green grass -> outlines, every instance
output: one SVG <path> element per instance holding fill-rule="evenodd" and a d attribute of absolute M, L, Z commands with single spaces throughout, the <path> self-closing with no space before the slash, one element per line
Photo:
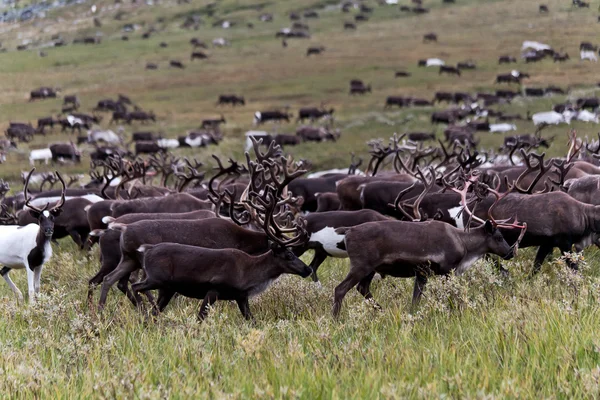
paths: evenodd
<path fill-rule="evenodd" d="M 134 398 L 429 398 L 597 398 L 600 378 L 600 339 L 596 329 L 600 322 L 598 253 L 593 250 L 580 275 L 572 273 L 561 261 L 550 263 L 537 278 L 529 279 L 531 250 L 517 262 L 509 262 L 510 278 L 501 278 L 489 264 L 480 262 L 464 276 L 432 279 L 418 312 L 411 314 L 408 309 L 413 280 L 387 278 L 373 283 L 373 294 L 384 310 L 378 312 L 354 290 L 347 295 L 339 321 L 330 316 L 332 290 L 348 270 L 346 261 L 328 260 L 320 270 L 323 288 L 294 276 L 281 277 L 269 290 L 250 302 L 257 321 L 250 324 L 243 319 L 234 303 L 217 303 L 202 325 L 195 319 L 199 302 L 179 298 L 155 321 L 137 312 L 119 292 L 112 290 L 106 310 L 99 315 L 85 302 L 87 277 L 97 268 L 95 253 L 89 261 L 65 241 L 43 273 L 42 296 L 37 305 L 19 306 L 5 286 L 0 287 L 0 340 L 3 377 L 0 388 L 5 396 L 25 398 L 71 397 Z M 12 274 L 19 287 L 25 286 L 24 273 Z"/>
<path fill-rule="evenodd" d="M 254 325 L 243 320 L 234 304 L 218 303 L 202 325 L 196 321 L 198 302 L 179 298 L 156 321 L 136 311 L 118 291 L 112 290 L 106 310 L 100 315 L 86 303 L 87 280 L 98 270 L 98 250 L 86 257 L 64 239 L 42 275 L 42 297 L 36 305 L 18 305 L 6 285 L 0 285 L 0 394 L 16 398 L 342 398 L 598 398 L 600 394 L 600 305 L 600 258 L 597 250 L 588 250 L 582 274 L 571 274 L 560 261 L 548 263 L 536 278 L 528 278 L 534 251 L 522 251 L 517 261 L 506 264 L 512 274 L 505 280 L 482 261 L 464 276 L 432 280 L 418 313 L 409 313 L 412 280 L 386 279 L 373 283 L 373 294 L 384 310 L 377 311 L 353 290 L 347 295 L 339 322 L 330 317 L 333 290 L 348 270 L 348 260 L 329 260 L 320 268 L 323 289 L 297 277 L 284 277 L 250 304 L 257 320 Z M 7 126 L 9 121 L 30 121 L 60 112 L 61 99 L 27 103 L 27 92 L 38 86 L 59 86 L 65 94 L 78 94 L 85 111 L 93 108 L 98 100 L 124 93 L 159 116 L 153 129 L 173 138 L 199 126 L 201 119 L 225 115 L 224 140 L 218 147 L 177 152 L 210 163 L 210 154 L 243 159 L 243 132 L 252 128 L 253 111 L 290 105 L 293 112 L 302 106 L 325 104 L 335 108 L 336 125 L 344 131 L 338 143 L 306 144 L 287 149 L 297 158 L 309 159 L 317 169 L 348 165 L 351 151 L 366 157 L 366 140 L 414 130 L 444 130 L 429 124 L 431 108 L 382 110 L 386 95 L 402 95 L 432 98 L 435 91 L 495 91 L 494 76 L 514 68 L 531 73 L 530 86 L 556 85 L 573 89 L 567 98 L 595 94 L 598 65 L 577 61 L 579 42 L 597 37 L 596 15 L 592 11 L 571 9 L 563 0 L 546 0 L 551 14 L 540 17 L 537 3 L 514 0 L 477 1 L 461 0 L 449 7 L 437 0 L 425 2 L 432 12 L 421 17 L 403 13 L 396 7 L 377 7 L 369 22 L 359 24 L 357 32 L 346 32 L 341 27 L 356 14 L 318 8 L 321 18 L 309 21 L 312 39 L 290 41 L 286 50 L 274 36 L 276 30 L 290 26 L 289 13 L 324 6 L 330 1 L 280 1 L 219 0 L 212 17 L 207 15 L 209 0 L 196 0 L 182 6 L 168 0 L 155 7 L 97 1 L 102 28 L 94 28 L 88 3 L 52 11 L 47 19 L 3 27 L 2 44 L 12 50 L 26 38 L 45 43 L 58 32 L 68 40 L 102 31 L 102 44 L 47 48 L 48 57 L 40 58 L 36 50 L 0 53 L 0 126 Z M 522 40 L 539 40 L 570 53 L 571 61 L 561 65 L 546 61 L 535 65 L 497 66 L 499 54 L 518 55 Z M 17 189 L 20 171 L 28 169 L 28 150 L 73 138 L 55 131 L 9 154 L 7 163 L 0 165 L 0 175 Z M 437 70 L 417 68 L 418 58 L 441 57 L 452 63 L 472 59 L 479 67 L 459 78 L 438 75 Z M 565 99 L 564 95 L 536 100 L 519 99 L 498 109 L 522 114 L 546 110 Z M 222 36 L 232 41 L 230 48 L 209 48 L 210 60 L 189 62 L 192 36 L 208 42 Z M 248 106 L 234 109 L 214 106 L 218 95 L 224 93 L 244 94 Z M 548 155 L 565 154 L 567 126 L 545 129 L 544 136 L 558 136 Z M 348 96 L 348 81 L 356 77 L 372 84 L 374 93 L 366 96 Z M 200 13 L 204 22 L 198 31 L 180 29 L 184 17 Z M 479 133 L 482 148 L 498 148 L 504 136 Z M 120 29 L 127 23 L 144 25 L 124 43 Z M 596 135 L 596 126 L 574 122 L 580 137 Z M 304 51 L 313 44 L 328 48 L 322 56 L 307 58 Z M 231 19 L 239 24 L 228 30 L 211 27 L 218 19 Z M 422 34 L 434 31 L 441 37 L 438 44 L 422 44 Z M 87 157 L 81 165 L 59 168 L 66 173 L 87 172 Z M 169 59 L 181 59 L 188 67 L 182 71 L 167 68 Z M 265 126 L 268 131 L 294 132 L 298 125 Z M 18 286 L 26 290 L 25 273 L 16 270 L 12 275 Z M 272 24 L 257 21 L 262 11 L 275 13 Z M 394 79 L 397 68 L 413 73 L 410 79 Z M 519 133 L 532 133 L 532 123 L 518 122 Z M 153 25 L 160 31 L 145 41 L 140 36 Z M 144 71 L 145 62 L 159 62 L 159 71 Z M 124 11 L 125 18 L 118 22 L 113 16 Z M 148 127 L 133 125 L 127 133 Z M 158 47 L 163 40 L 170 45 L 165 50 Z M 245 29 L 247 21 L 254 23 L 254 30 Z"/>

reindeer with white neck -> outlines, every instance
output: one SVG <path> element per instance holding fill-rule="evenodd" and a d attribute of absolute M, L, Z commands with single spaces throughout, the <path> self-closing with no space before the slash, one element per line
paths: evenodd
<path fill-rule="evenodd" d="M 37 219 L 38 223 L 24 226 L 12 225 L 0 226 L 0 270 L 0 274 L 6 281 L 19 300 L 24 300 L 21 292 L 9 277 L 10 271 L 14 269 L 25 269 L 27 273 L 29 298 L 31 302 L 35 301 L 35 297 L 40 291 L 40 280 L 43 265 L 49 260 L 52 254 L 51 241 L 54 229 L 54 219 L 61 213 L 65 198 L 66 185 L 58 172 L 55 172 L 63 187 L 61 197 L 58 203 L 50 209 L 48 203 L 41 209 L 31 205 L 28 193 L 28 186 L 30 178 L 35 168 L 29 174 L 25 183 L 24 194 L 26 202 L 25 204 L 31 214 Z"/>

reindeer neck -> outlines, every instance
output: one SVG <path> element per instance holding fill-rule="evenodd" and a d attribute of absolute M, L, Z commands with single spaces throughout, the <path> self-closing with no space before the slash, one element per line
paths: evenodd
<path fill-rule="evenodd" d="M 279 267 L 275 261 L 273 253 L 270 250 L 260 255 L 252 256 L 251 262 L 245 263 L 243 273 L 245 280 L 250 284 L 255 282 L 259 283 L 278 278 L 284 271 Z"/>
<path fill-rule="evenodd" d="M 461 230 L 457 233 L 460 240 L 463 244 L 466 252 L 469 256 L 482 256 L 487 253 L 488 248 L 486 243 L 487 239 L 485 231 L 483 226 L 475 228 L 471 228 L 469 232 L 466 232 Z"/>
<path fill-rule="evenodd" d="M 39 227 L 37 236 L 36 237 L 36 244 L 38 248 L 43 248 L 51 239 L 51 238 L 46 236 L 43 232 L 41 228 L 42 227 Z"/>
<path fill-rule="evenodd" d="M 589 205 L 585 204 L 582 215 L 585 218 L 586 228 L 594 232 L 600 232 L 600 206 Z"/>

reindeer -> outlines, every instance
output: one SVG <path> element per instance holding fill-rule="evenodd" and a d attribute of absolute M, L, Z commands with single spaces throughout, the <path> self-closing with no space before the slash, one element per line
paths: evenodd
<path fill-rule="evenodd" d="M 348 291 L 358 284 L 357 290 L 367 299 L 371 299 L 370 284 L 376 272 L 397 277 L 416 277 L 413 295 L 413 305 L 417 304 L 430 274 L 445 275 L 455 270 L 460 274 L 469 269 L 475 262 L 486 254 L 495 254 L 507 259 L 513 257 L 515 251 L 503 237 L 500 228 L 521 230 L 521 238 L 528 226 L 526 225 L 500 223 L 493 219 L 490 211 L 488 220 L 478 227 L 465 231 L 437 221 L 416 222 L 394 221 L 371 222 L 349 228 L 339 228 L 334 231 L 340 236 L 336 247 L 350 258 L 350 270 L 347 276 L 335 289 L 333 316 L 338 317 L 343 299 Z M 468 180 L 461 191 L 455 190 L 465 195 L 470 185 Z M 464 200 L 465 211 L 469 212 Z M 366 238 L 372 238 L 366 243 Z"/>
<path fill-rule="evenodd" d="M 270 283 L 284 273 L 295 274 L 305 278 L 311 274 L 311 269 L 287 248 L 304 244 L 307 235 L 300 224 L 293 227 L 296 233 L 291 239 L 280 232 L 271 228 L 277 226 L 273 219 L 273 214 L 277 204 L 274 188 L 268 186 L 266 200 L 256 197 L 260 205 L 258 209 L 265 212 L 264 233 L 270 241 L 268 251 L 262 254 L 252 255 L 240 250 L 232 249 L 210 249 L 179 244 L 165 243 L 154 245 L 142 245 L 137 249 L 144 254 L 143 267 L 146 274 L 146 280 L 131 286 L 134 292 L 159 289 L 171 296 L 176 292 L 188 297 L 203 299 L 198 316 L 201 321 L 206 315 L 208 306 L 213 304 L 217 300 L 235 300 L 243 316 L 248 320 L 253 319 L 247 299 L 264 291 Z M 160 305 L 163 309 L 166 305 L 164 301 Z"/>
<path fill-rule="evenodd" d="M 439 69 L 439 75 L 441 75 L 443 73 L 452 74 L 456 75 L 460 77 L 461 75 L 460 69 L 456 68 L 456 67 L 441 65 Z"/>
<path fill-rule="evenodd" d="M 125 285 L 130 274 L 139 269 L 141 260 L 137 251 L 141 245 L 169 242 L 216 249 L 238 249 L 250 254 L 261 254 L 269 250 L 269 236 L 264 232 L 256 232 L 237 226 L 247 224 L 250 220 L 243 221 L 235 217 L 233 195 L 229 192 L 224 192 L 229 196 L 230 216 L 236 224 L 219 218 L 197 221 L 140 221 L 129 225 L 111 224 L 108 228 L 121 231 L 121 260 L 118 267 L 103 279 L 99 308 L 103 309 L 110 287 L 119 282 Z M 248 156 L 248 168 L 252 174 L 247 192 L 260 204 L 251 203 L 264 217 L 257 216 L 256 211 L 249 214 L 262 227 L 278 234 L 290 231 L 277 225 L 272 219 L 272 213 L 281 206 L 294 200 L 290 197 L 280 200 L 289 182 L 307 171 L 303 170 L 289 170 L 289 160 L 281 157 L 281 169 L 284 177 L 280 178 L 271 157 L 281 153 L 281 149 L 271 144 L 266 154 L 260 154 L 258 147 L 260 142 L 253 141 L 259 164 L 250 161 Z M 208 186 L 213 195 L 213 199 L 217 210 L 224 196 L 215 192 L 211 185 L 217 177 L 228 174 L 239 174 L 241 170 L 238 164 L 232 161 L 228 168 L 224 168 L 218 157 L 214 156 L 219 166 L 219 173 L 212 178 Z M 164 308 L 175 292 L 165 294 L 166 301 L 159 300 L 158 309 Z M 259 191 L 268 199 L 256 198 Z M 264 182 L 262 187 L 256 186 L 256 180 Z M 268 184 L 275 188 L 274 192 L 264 185 Z M 205 235 L 196 235 L 191 232 L 205 232 Z M 277 199 L 275 206 L 270 197 Z M 265 171 L 269 171 L 268 177 Z"/>
<path fill-rule="evenodd" d="M 202 120 L 201 127 L 202 129 L 207 128 L 217 128 L 220 124 L 224 124 L 227 122 L 222 114 L 220 119 L 206 119 Z"/>
<path fill-rule="evenodd" d="M 25 206 L 29 209 L 29 213 L 36 219 L 37 223 L 32 223 L 23 227 L 11 225 L 7 226 L 0 226 L 0 263 L 3 267 L 0 272 L 20 302 L 23 298 L 23 295 L 10 278 L 9 273 L 14 269 L 25 269 L 27 274 L 29 301 L 34 303 L 36 295 L 40 293 L 40 282 L 43 265 L 52 257 L 51 239 L 54 231 L 54 219 L 60 215 L 65 201 L 64 197 L 65 185 L 63 179 L 57 171 L 56 175 L 64 188 L 60 201 L 50 209 L 47 203 L 43 208 L 38 208 L 30 204 L 28 189 L 29 180 L 36 168 L 32 168 L 25 182 L 24 194 L 25 198 Z"/>

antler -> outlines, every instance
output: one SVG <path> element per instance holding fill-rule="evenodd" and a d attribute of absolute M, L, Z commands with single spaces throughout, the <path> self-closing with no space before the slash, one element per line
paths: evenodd
<path fill-rule="evenodd" d="M 40 214 L 48 209 L 49 203 L 44 206 L 44 208 L 40 209 L 30 204 L 31 200 L 33 200 L 29 197 L 28 188 L 29 182 L 32 175 L 36 168 L 32 168 L 27 177 L 25 183 L 24 192 L 25 202 L 25 206 Z M 53 211 L 61 208 L 64 204 L 65 200 L 66 186 L 64 181 L 62 177 L 58 171 L 55 171 L 55 173 L 62 186 L 61 197 L 59 201 L 53 208 L 47 211 Z"/>
<path fill-rule="evenodd" d="M 288 232 L 292 229 L 280 227 L 274 220 L 274 213 L 278 204 L 276 195 L 277 189 L 267 184 L 263 196 L 253 191 L 249 193 L 250 199 L 249 203 L 251 207 L 255 208 L 260 213 L 264 213 L 265 217 L 262 222 L 262 226 L 266 235 L 274 242 L 283 247 L 290 247 L 303 245 L 308 239 L 308 234 L 305 228 L 307 222 L 301 218 L 294 221 L 288 221 L 293 227 L 293 231 L 297 234 L 291 237 L 285 236 L 283 232 Z"/>
<path fill-rule="evenodd" d="M 567 155 L 567 162 L 571 162 L 577 155 L 579 153 L 583 146 L 583 142 L 581 140 L 577 139 L 577 133 L 575 129 L 572 129 L 567 135 L 569 139 L 569 145 L 570 143 L 569 149 Z"/>
<path fill-rule="evenodd" d="M 533 194 L 533 190 L 542 177 L 548 172 L 552 163 L 552 159 L 546 163 L 544 162 L 545 152 L 540 155 L 533 153 L 527 154 L 522 148 L 520 151 L 527 166 L 527 169 L 521 173 L 512 185 L 518 192 L 526 194 Z M 526 189 L 521 188 L 519 184 L 523 178 L 536 170 L 540 170 Z M 546 182 L 545 189 L 536 193 L 536 194 L 545 193 L 550 190 L 549 186 Z M 537 164 L 532 166 L 532 158 L 537 160 Z"/>
<path fill-rule="evenodd" d="M 399 141 L 404 138 L 406 134 L 399 136 L 395 132 L 394 135 L 390 138 L 389 145 L 385 147 L 382 147 L 382 141 L 381 139 L 369 141 L 367 144 L 372 149 L 368 152 L 371 154 L 371 159 L 369 162 L 367 169 L 367 173 L 370 172 L 372 176 L 375 176 L 381 164 L 389 155 L 394 154 L 398 155 L 399 151 L 400 153 Z"/>
<path fill-rule="evenodd" d="M 151 155 L 148 160 L 149 164 L 162 174 L 161 186 L 167 187 L 168 182 L 169 178 L 177 171 L 172 167 L 178 164 L 179 158 L 174 156 L 169 153 L 165 153 L 161 152 L 156 154 Z"/>
<path fill-rule="evenodd" d="M 459 189 L 448 183 L 444 181 L 446 187 L 453 191 L 461 196 L 461 205 L 463 206 L 463 210 L 469 215 L 469 220 L 465 226 L 467 231 L 469 229 L 471 221 L 474 220 L 484 225 L 485 221 L 474 215 L 472 211 L 468 207 L 467 197 L 467 193 L 470 187 L 477 183 L 479 178 L 479 174 L 473 173 L 470 176 L 465 178 L 463 189 Z"/>
<path fill-rule="evenodd" d="M 130 181 L 144 177 L 146 173 L 146 165 L 144 161 L 140 160 L 141 161 L 127 162 L 129 161 L 124 162 L 122 173 L 122 178 L 115 190 L 115 198 L 118 200 L 123 200 L 120 193 L 125 184 Z"/>
<path fill-rule="evenodd" d="M 513 223 L 506 223 L 510 220 L 499 221 L 495 220 L 493 216 L 493 211 L 497 204 L 504 198 L 512 191 L 513 187 L 510 187 L 505 193 L 501 194 L 496 190 L 489 187 L 487 187 L 487 191 L 492 194 L 497 198 L 492 205 L 488 210 L 488 216 L 493 225 L 497 228 L 510 229 L 521 229 L 521 232 L 516 242 L 512 246 L 515 257 L 518 251 L 518 246 L 524 235 L 527 229 L 527 223 L 519 224 L 517 216 L 515 215 Z"/>
<path fill-rule="evenodd" d="M 421 202 L 426 195 L 435 186 L 436 178 L 433 166 L 428 168 L 431 177 L 428 181 L 421 169 L 417 167 L 417 173 L 424 185 L 424 189 L 416 198 L 412 205 L 407 201 L 402 202 L 402 204 L 399 204 L 403 195 L 416 186 L 416 182 L 407 189 L 400 192 L 394 203 L 394 207 L 401 212 L 411 221 L 422 221 L 422 217 L 419 208 Z M 412 217 L 403 210 L 405 206 L 410 206 L 414 212 Z"/>
<path fill-rule="evenodd" d="M 193 165 L 188 158 L 183 158 L 186 165 L 185 169 L 189 170 L 189 175 L 184 172 L 177 171 L 173 172 L 180 182 L 177 185 L 177 191 L 182 192 L 193 180 L 203 181 L 205 174 L 204 172 L 198 172 L 198 168 L 202 167 L 204 163 L 198 162 L 195 158 Z M 175 170 L 175 168 L 172 169 Z"/>
<path fill-rule="evenodd" d="M 18 224 L 18 219 L 16 215 L 10 210 L 6 204 L 0 204 L 0 225 L 14 225 Z"/>

